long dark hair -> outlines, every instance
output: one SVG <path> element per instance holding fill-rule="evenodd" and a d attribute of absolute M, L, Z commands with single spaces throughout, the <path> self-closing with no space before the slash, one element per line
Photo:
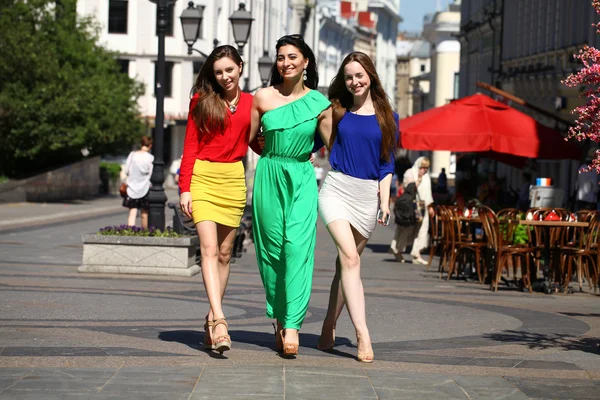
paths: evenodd
<path fill-rule="evenodd" d="M 198 102 L 191 112 L 193 120 L 197 127 L 201 135 L 209 135 L 219 132 L 223 132 L 228 123 L 227 113 L 224 103 L 220 100 L 224 95 L 224 90 L 218 83 L 215 77 L 213 69 L 214 63 L 221 58 L 228 57 L 238 65 L 242 65 L 242 60 L 237 50 L 233 47 L 229 45 L 222 45 L 214 49 L 207 58 L 200 71 L 196 80 L 193 90 L 194 93 L 198 93 L 199 97 Z"/>
<path fill-rule="evenodd" d="M 306 69 L 307 75 L 307 79 L 303 84 L 311 89 L 317 89 L 319 80 L 315 56 L 312 50 L 305 42 L 302 36 L 298 34 L 293 35 L 287 35 L 280 38 L 276 44 L 276 49 L 277 53 L 281 46 L 291 45 L 299 49 L 304 58 L 308 59 L 308 64 Z M 277 68 L 277 61 L 272 65 L 270 86 L 271 86 L 283 83 L 283 78 L 280 74 Z"/>
<path fill-rule="evenodd" d="M 372 60 L 365 53 L 359 52 L 354 52 L 346 56 L 332 81 L 328 91 L 328 97 L 332 103 L 333 115 L 333 128 L 329 145 L 329 149 L 333 146 L 337 132 L 337 126 L 347 110 L 351 109 L 354 104 L 354 97 L 348 90 L 345 83 L 345 77 L 344 70 L 345 66 L 351 62 L 358 62 L 366 71 L 371 81 L 370 90 L 371 97 L 373 102 L 376 116 L 382 134 L 381 151 L 381 158 L 388 161 L 396 147 L 396 139 L 398 132 L 398 128 L 395 121 L 391 105 L 381 83 Z"/>

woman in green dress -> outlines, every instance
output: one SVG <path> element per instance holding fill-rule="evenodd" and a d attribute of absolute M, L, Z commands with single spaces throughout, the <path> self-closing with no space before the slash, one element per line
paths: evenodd
<path fill-rule="evenodd" d="M 309 160 L 314 145 L 315 131 L 319 130 L 324 143 L 328 143 L 331 130 L 331 114 L 330 103 L 324 95 L 317 91 L 318 77 L 314 54 L 300 35 L 288 35 L 279 39 L 276 46 L 277 57 L 271 73 L 271 86 L 260 90 L 255 94 L 251 114 L 253 131 L 261 127 L 265 140 L 262 156 L 257 164 L 253 190 L 254 236 L 258 265 L 266 293 L 266 316 L 277 319 L 276 348 L 286 356 L 298 355 L 299 333 L 306 313 L 311 292 L 316 236 L 317 204 L 318 192 L 313 167 Z"/>

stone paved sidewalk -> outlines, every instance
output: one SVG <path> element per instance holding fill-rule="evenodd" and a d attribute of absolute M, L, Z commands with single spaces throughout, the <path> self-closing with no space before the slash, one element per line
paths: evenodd
<path fill-rule="evenodd" d="M 224 307 L 229 323 L 234 348 L 223 356 L 202 350 L 202 323 L 208 306 L 200 275 L 191 278 L 125 275 L 79 274 L 76 270 L 81 261 L 81 236 L 103 226 L 122 223 L 123 212 L 0 232 L 0 399 L 110 398 L 179 399 L 219 398 L 354 399 L 600 399 L 600 297 L 587 293 L 546 295 L 525 293 L 503 287 L 495 294 L 479 283 L 439 280 L 436 259 L 428 272 L 424 266 L 396 262 L 386 251 L 393 227 L 377 228 L 362 258 L 362 273 L 366 296 L 369 327 L 377 360 L 371 366 L 356 362 L 356 338 L 346 311 L 338 321 L 335 352 L 325 353 L 315 349 L 327 304 L 329 286 L 334 270 L 335 248 L 324 227 L 319 223 L 312 298 L 300 338 L 300 356 L 292 360 L 281 359 L 274 350 L 273 322 L 264 317 L 264 294 L 252 248 L 233 265 Z"/>
<path fill-rule="evenodd" d="M 190 367 L 133 367 L 92 369 L 84 368 L 36 369 L 0 369 L 0 400 L 41 399 L 179 399 L 183 400 L 242 399 L 324 399 L 332 400 L 359 399 L 499 399 L 522 400 L 536 398 L 565 398 L 598 399 L 592 395 L 600 390 L 600 382 L 595 381 L 573 380 L 565 387 L 563 382 L 549 379 L 431 374 L 400 372 L 373 369 L 313 368 L 286 366 L 267 366 L 256 368 L 246 368 L 239 366 L 207 366 Z"/>

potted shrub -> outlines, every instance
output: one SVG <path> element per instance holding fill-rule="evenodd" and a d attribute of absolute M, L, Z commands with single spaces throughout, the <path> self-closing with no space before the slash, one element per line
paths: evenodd
<path fill-rule="evenodd" d="M 199 241 L 197 236 L 183 236 L 176 233 L 170 228 L 164 231 L 152 228 L 144 229 L 133 226 L 122 225 L 102 228 L 97 234 L 83 234 L 83 264 L 78 268 L 78 272 L 140 274 L 192 276 L 200 272 L 199 261 Z"/>

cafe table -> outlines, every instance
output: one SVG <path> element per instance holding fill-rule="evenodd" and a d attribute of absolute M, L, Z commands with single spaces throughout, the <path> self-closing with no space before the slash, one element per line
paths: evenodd
<path fill-rule="evenodd" d="M 553 232 L 551 229 L 573 227 L 580 227 L 584 228 L 589 226 L 588 222 L 565 221 L 557 220 L 518 220 L 519 224 L 522 225 L 536 227 L 540 227 L 544 229 L 544 234 L 542 235 L 544 239 L 544 280 L 542 284 L 545 292 L 549 295 L 552 291 L 552 285 L 549 280 L 550 264 L 550 255 L 552 248 L 550 241 L 550 238 Z M 558 289 L 561 289 L 560 284 Z"/>

